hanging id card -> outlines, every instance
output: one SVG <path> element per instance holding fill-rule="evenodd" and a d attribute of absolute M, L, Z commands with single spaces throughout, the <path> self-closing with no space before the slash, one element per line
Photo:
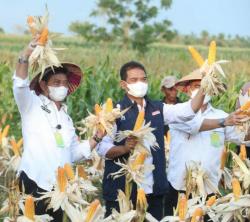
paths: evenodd
<path fill-rule="evenodd" d="M 65 145 L 64 144 L 63 138 L 60 132 L 56 131 L 54 134 L 57 146 L 60 148 L 64 148 Z"/>
<path fill-rule="evenodd" d="M 210 137 L 211 145 L 215 147 L 220 147 L 221 143 L 220 140 L 220 136 L 218 132 L 212 132 L 210 135 Z"/>

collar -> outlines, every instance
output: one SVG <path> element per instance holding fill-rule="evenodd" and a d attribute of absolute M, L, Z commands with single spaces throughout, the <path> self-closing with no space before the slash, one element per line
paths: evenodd
<path fill-rule="evenodd" d="M 39 97 L 44 105 L 47 106 L 50 104 L 55 103 L 47 97 L 41 94 L 40 93 Z M 67 113 L 67 105 L 64 103 L 63 102 L 60 110 L 64 110 L 65 113 Z"/>
<path fill-rule="evenodd" d="M 121 102 L 124 104 L 125 108 L 127 108 L 131 106 L 134 106 L 135 104 L 135 102 L 128 97 L 127 94 L 125 94 Z M 153 105 L 152 100 L 151 102 L 151 98 L 150 100 L 147 95 L 144 97 L 143 107 L 146 108 L 146 106 L 151 105 Z"/>

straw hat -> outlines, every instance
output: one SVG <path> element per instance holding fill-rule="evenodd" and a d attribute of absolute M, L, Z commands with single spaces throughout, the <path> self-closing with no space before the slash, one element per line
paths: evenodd
<path fill-rule="evenodd" d="M 67 70 L 67 75 L 69 83 L 69 94 L 72 94 L 79 86 L 81 82 L 83 76 L 83 72 L 81 71 L 80 67 L 72 63 L 61 63 L 62 67 L 63 68 Z M 42 91 L 40 87 L 39 83 L 41 72 L 40 72 L 33 78 L 30 84 L 30 89 L 35 91 L 37 95 L 41 94 Z M 51 67 L 47 67 L 44 72 L 44 76 L 46 76 L 46 72 L 47 74 L 52 71 Z"/>
<path fill-rule="evenodd" d="M 187 84 L 191 81 L 197 80 L 201 80 L 202 79 L 202 75 L 200 71 L 200 69 L 197 69 L 195 70 L 189 74 L 181 78 L 176 84 L 185 85 Z"/>

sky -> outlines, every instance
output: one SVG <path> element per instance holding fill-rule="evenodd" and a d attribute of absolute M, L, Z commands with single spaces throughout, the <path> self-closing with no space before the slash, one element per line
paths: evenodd
<path fill-rule="evenodd" d="M 222 33 L 233 36 L 237 35 L 244 36 L 250 36 L 250 0 L 173 0 L 173 3 L 170 9 L 159 15 L 158 20 L 165 18 L 169 19 L 173 23 L 173 28 L 182 34 L 191 34 L 189 33 L 199 34 L 202 30 L 206 30 L 211 34 L 215 34 Z M 95 23 L 99 24 L 104 21 L 99 18 L 94 19 L 89 17 L 89 15 L 96 5 L 96 0 L 30 0 L 0 0 L 1 5 L 0 22 L 0 26 L 4 29 L 6 33 L 17 33 L 17 27 L 23 27 L 26 23 L 26 19 L 28 15 L 43 15 L 45 6 L 47 3 L 50 14 L 50 19 L 49 28 L 54 32 L 60 32 L 67 35 L 71 34 L 68 29 L 69 24 L 74 21 L 87 21 L 91 20 Z M 152 4 L 159 4 L 160 0 L 154 0 Z"/>

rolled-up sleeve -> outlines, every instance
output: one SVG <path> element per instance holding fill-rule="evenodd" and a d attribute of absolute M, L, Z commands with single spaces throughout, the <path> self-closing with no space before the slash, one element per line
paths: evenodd
<path fill-rule="evenodd" d="M 109 136 L 104 136 L 106 137 L 103 137 L 102 141 L 97 145 L 96 150 L 99 156 L 102 156 L 100 157 L 105 158 L 107 153 L 111 148 L 115 146 L 114 143 L 113 139 Z"/>
<path fill-rule="evenodd" d="M 179 123 L 171 124 L 168 126 L 172 129 L 178 130 L 188 134 L 194 135 L 198 133 L 201 127 L 204 120 L 204 116 L 203 118 L 200 112 L 196 114 L 194 118 L 188 121 Z"/>
<path fill-rule="evenodd" d="M 70 147 L 71 151 L 71 157 L 73 162 L 75 162 L 79 161 L 83 159 L 90 159 L 91 157 L 91 149 L 90 145 L 89 140 L 84 140 L 80 142 L 77 136 L 75 136 L 72 142 Z"/>
<path fill-rule="evenodd" d="M 31 106 L 32 102 L 32 93 L 29 87 L 30 82 L 29 81 L 28 77 L 25 79 L 21 79 L 20 77 L 16 76 L 16 73 L 14 73 L 13 78 L 13 91 L 15 100 L 17 104 L 18 108 L 21 114 L 22 113 L 27 112 Z"/>
<path fill-rule="evenodd" d="M 187 102 L 174 105 L 164 104 L 163 107 L 163 114 L 165 126 L 166 125 L 173 123 L 179 123 L 188 121 L 192 119 L 195 115 L 191 105 L 191 100 Z"/>

